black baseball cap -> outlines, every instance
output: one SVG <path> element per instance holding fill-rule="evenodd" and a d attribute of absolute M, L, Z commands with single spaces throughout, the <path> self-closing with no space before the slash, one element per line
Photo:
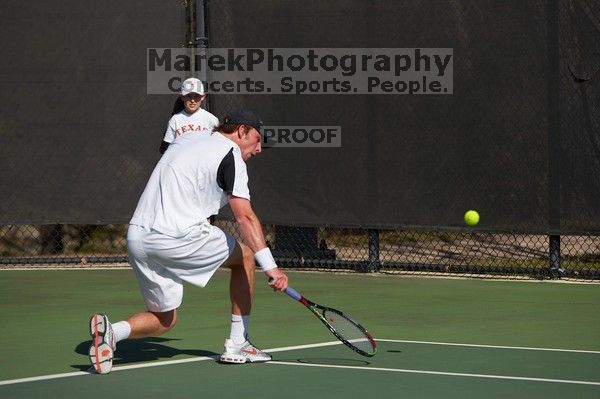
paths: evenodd
<path fill-rule="evenodd" d="M 262 128 L 264 125 L 262 121 L 259 116 L 255 113 L 247 109 L 242 108 L 237 110 L 233 111 L 226 116 L 223 121 L 224 124 L 242 124 L 250 126 L 254 128 L 262 135 Z"/>

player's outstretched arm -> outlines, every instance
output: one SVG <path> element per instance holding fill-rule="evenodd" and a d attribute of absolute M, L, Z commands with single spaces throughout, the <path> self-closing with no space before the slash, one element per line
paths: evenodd
<path fill-rule="evenodd" d="M 266 262 L 259 262 L 260 266 L 268 277 L 273 278 L 268 284 L 274 289 L 279 291 L 287 289 L 288 283 L 288 278 L 275 264 L 267 247 L 266 242 L 260 221 L 254 212 L 248 199 L 233 196 L 229 196 L 229 203 L 240 229 L 244 242 L 256 255 L 257 259 L 262 255 L 259 254 L 268 255 Z"/>
<path fill-rule="evenodd" d="M 267 246 L 261 224 L 257 216 L 254 212 L 252 208 L 249 200 L 240 197 L 230 196 L 229 203 L 240 229 L 240 231 L 246 245 L 252 249 L 255 253 Z"/>

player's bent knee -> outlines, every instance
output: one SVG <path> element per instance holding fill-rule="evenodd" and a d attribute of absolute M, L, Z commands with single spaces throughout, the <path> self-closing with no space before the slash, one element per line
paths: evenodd
<path fill-rule="evenodd" d="M 170 311 L 164 312 L 151 312 L 156 316 L 159 321 L 164 332 L 171 330 L 176 324 L 177 320 L 177 313 L 176 309 Z"/>

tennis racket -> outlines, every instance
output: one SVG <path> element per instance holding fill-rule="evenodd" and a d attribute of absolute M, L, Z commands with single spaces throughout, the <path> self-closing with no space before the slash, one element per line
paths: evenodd
<path fill-rule="evenodd" d="M 339 310 L 319 305 L 305 298 L 298 292 L 289 286 L 284 292 L 290 297 L 301 303 L 311 311 L 329 330 L 337 339 L 356 352 L 367 357 L 371 357 L 375 355 L 377 351 L 377 347 L 376 342 L 368 331 L 357 322 Z"/>

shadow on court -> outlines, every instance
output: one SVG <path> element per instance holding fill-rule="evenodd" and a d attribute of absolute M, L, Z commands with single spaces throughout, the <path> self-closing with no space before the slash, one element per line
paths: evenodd
<path fill-rule="evenodd" d="M 119 343 L 117 351 L 115 353 L 114 364 L 119 365 L 130 364 L 172 358 L 179 355 L 185 355 L 201 357 L 212 357 L 221 355 L 211 351 L 192 349 L 179 349 L 166 345 L 169 341 L 179 341 L 179 339 L 156 337 L 147 338 L 132 340 L 125 340 Z M 75 349 L 76 353 L 83 355 L 87 357 L 89 349 L 92 343 L 90 339 L 77 345 Z M 82 371 L 86 371 L 90 368 L 90 363 L 85 364 L 71 365 L 71 367 Z"/>

